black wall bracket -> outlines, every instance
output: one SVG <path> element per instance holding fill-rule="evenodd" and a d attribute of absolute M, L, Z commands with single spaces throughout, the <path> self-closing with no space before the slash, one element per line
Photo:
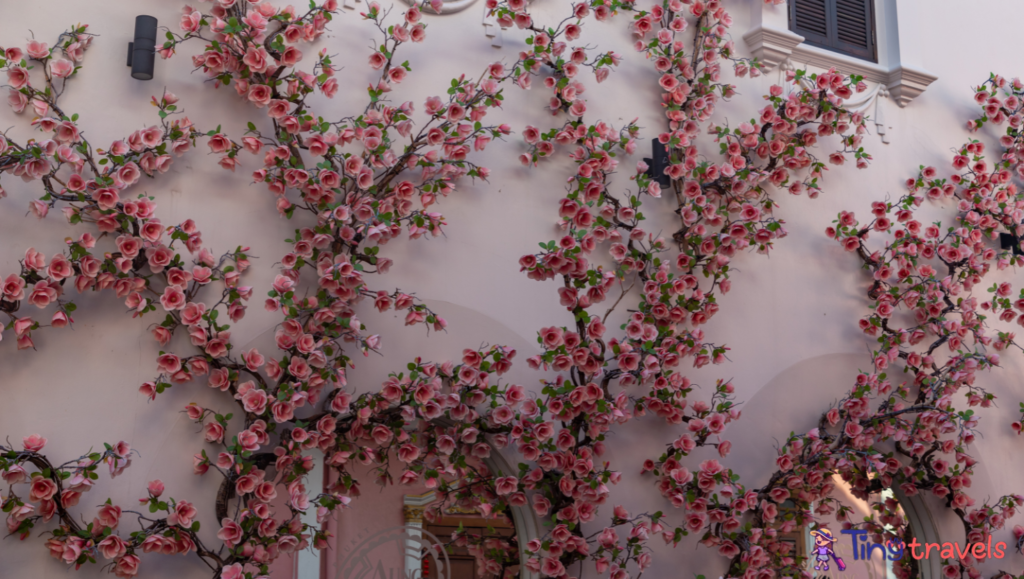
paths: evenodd
<path fill-rule="evenodd" d="M 665 172 L 670 163 L 668 149 L 656 138 L 652 140 L 652 158 L 644 158 L 643 160 L 648 166 L 646 175 L 656 181 L 664 188 L 669 186 L 671 181 L 670 176 Z"/>
<path fill-rule="evenodd" d="M 1000 246 L 1002 250 L 1011 249 L 1014 256 L 1024 255 L 1024 251 L 1021 250 L 1020 243 L 1021 239 L 1011 233 L 999 233 Z"/>

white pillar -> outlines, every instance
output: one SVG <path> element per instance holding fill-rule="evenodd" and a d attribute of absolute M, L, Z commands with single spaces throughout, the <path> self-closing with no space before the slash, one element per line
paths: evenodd
<path fill-rule="evenodd" d="M 435 493 L 431 491 L 420 495 L 404 495 L 403 500 L 403 513 L 406 527 L 404 575 L 405 579 L 422 579 L 422 533 L 425 509 L 428 504 L 435 501 Z"/>
<path fill-rule="evenodd" d="M 311 546 L 298 552 L 297 569 L 296 579 L 321 579 L 321 568 L 320 551 L 314 548 Z M 317 449 L 312 449 L 311 452 L 314 458 L 314 465 L 312 471 L 308 474 L 308 478 L 306 483 L 308 495 L 312 498 L 322 493 L 324 489 L 324 464 L 325 458 L 322 452 Z M 319 528 L 316 518 L 317 514 L 317 509 L 316 505 L 311 504 L 307 511 L 301 515 L 302 522 L 314 528 Z"/>

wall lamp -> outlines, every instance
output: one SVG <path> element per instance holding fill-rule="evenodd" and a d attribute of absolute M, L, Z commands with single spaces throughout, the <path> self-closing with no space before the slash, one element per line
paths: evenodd
<path fill-rule="evenodd" d="M 652 140 L 652 154 L 653 158 L 644 158 L 643 161 L 649 166 L 645 174 L 657 182 L 664 188 L 670 186 L 670 177 L 665 172 L 669 165 L 669 154 L 665 145 L 656 138 Z"/>
<path fill-rule="evenodd" d="M 139 80 L 149 80 L 153 78 L 155 62 L 155 48 L 157 33 L 157 19 L 151 16 L 138 15 L 135 22 L 134 40 L 128 44 L 128 50 L 127 65 L 131 67 L 131 77 Z"/>

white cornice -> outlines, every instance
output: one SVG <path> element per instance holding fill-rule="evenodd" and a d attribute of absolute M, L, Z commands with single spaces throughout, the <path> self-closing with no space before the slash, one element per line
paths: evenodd
<path fill-rule="evenodd" d="M 796 63 L 801 63 L 811 66 L 825 69 L 834 68 L 846 74 L 856 74 L 862 76 L 866 81 L 883 83 L 887 81 L 890 71 L 878 64 L 817 47 L 804 44 L 795 48 L 791 60 Z"/>
<path fill-rule="evenodd" d="M 804 41 L 804 37 L 798 35 L 790 31 L 764 26 L 758 26 L 742 36 L 756 58 L 765 65 L 766 71 L 769 71 L 788 59 L 793 53 L 794 49 Z"/>
<path fill-rule="evenodd" d="M 476 2 L 476 0 L 443 0 L 442 9 L 440 14 L 445 15 L 459 12 L 467 8 Z M 422 2 L 415 0 L 405 0 L 405 2 L 411 6 L 423 4 Z M 423 14 L 435 14 L 432 9 L 424 9 Z"/>
<path fill-rule="evenodd" d="M 887 87 L 899 106 L 903 107 L 922 93 L 929 85 L 939 78 L 925 71 L 907 66 L 901 66 L 890 72 Z"/>

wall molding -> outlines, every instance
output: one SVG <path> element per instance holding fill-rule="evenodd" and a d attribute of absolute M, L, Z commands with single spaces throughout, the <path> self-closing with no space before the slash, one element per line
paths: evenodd
<path fill-rule="evenodd" d="M 743 35 L 743 39 L 751 50 L 753 56 L 765 65 L 766 71 L 770 71 L 779 65 L 789 60 L 797 46 L 804 42 L 805 38 L 785 28 L 785 30 L 763 25 L 759 25 Z"/>
<path fill-rule="evenodd" d="M 478 0 L 443 0 L 442 10 L 440 15 L 446 15 L 456 13 L 464 10 L 474 4 Z M 422 0 L 404 0 L 405 3 L 411 6 L 414 6 L 422 4 Z M 434 14 L 432 9 L 424 9 L 423 14 Z"/>
<path fill-rule="evenodd" d="M 875 0 L 876 34 L 878 45 L 878 64 L 806 44 L 803 37 L 789 30 L 786 5 L 776 6 L 758 2 L 754 3 L 750 30 L 742 36 L 751 53 L 770 71 L 788 62 L 800 68 L 835 69 L 845 74 L 856 74 L 862 76 L 866 81 L 881 84 L 900 108 L 905 107 L 924 92 L 938 77 L 917 66 L 907 64 L 901 56 L 898 31 L 899 25 L 896 15 L 896 0 Z"/>

